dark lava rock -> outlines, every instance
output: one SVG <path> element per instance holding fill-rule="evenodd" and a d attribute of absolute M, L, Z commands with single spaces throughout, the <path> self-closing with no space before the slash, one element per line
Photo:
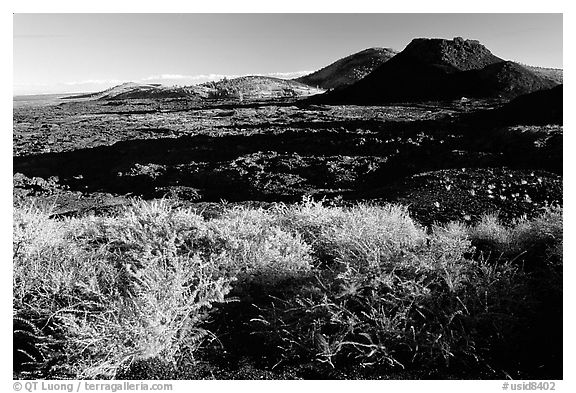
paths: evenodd
<path fill-rule="evenodd" d="M 430 225 L 437 222 L 444 223 L 455 220 L 468 223 L 476 222 L 483 214 L 495 213 L 506 222 L 523 216 L 532 217 L 539 214 L 547 207 L 562 205 L 563 201 L 562 188 L 562 177 L 553 173 L 542 171 L 514 170 L 503 168 L 469 169 L 463 168 L 435 171 L 411 176 L 387 188 L 381 193 L 386 194 L 385 200 L 407 205 L 412 216 L 425 225 Z"/>
<path fill-rule="evenodd" d="M 176 371 L 175 366 L 171 363 L 158 358 L 150 358 L 146 359 L 139 359 L 134 361 L 126 367 L 120 370 L 116 376 L 116 379 L 123 380 L 166 380 L 175 379 Z"/>
<path fill-rule="evenodd" d="M 217 163 L 197 173 L 189 180 L 201 187 L 205 187 L 203 193 L 208 199 L 219 197 L 234 201 L 245 199 L 293 201 L 299 200 L 303 195 L 314 195 L 319 197 L 350 192 L 357 188 L 366 176 L 376 170 L 388 160 L 384 157 L 364 156 L 307 156 L 294 153 L 280 153 L 271 151 L 243 155 L 232 161 Z"/>
<path fill-rule="evenodd" d="M 438 39 L 419 38 L 412 40 L 402 52 L 403 55 L 419 62 L 450 69 L 464 71 L 476 69 L 480 69 L 488 65 L 503 61 L 494 55 L 484 46 L 475 40 L 465 40 L 461 37 L 457 37 L 452 40 Z"/>

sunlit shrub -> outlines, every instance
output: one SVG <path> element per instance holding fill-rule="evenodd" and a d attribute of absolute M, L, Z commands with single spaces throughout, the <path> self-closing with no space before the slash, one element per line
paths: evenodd
<path fill-rule="evenodd" d="M 119 368 L 135 359 L 158 357 L 172 361 L 185 352 L 192 352 L 208 333 L 200 327 L 213 303 L 223 301 L 234 278 L 221 273 L 221 267 L 227 263 L 224 255 L 203 255 L 193 250 L 193 234 L 203 229 L 202 219 L 188 211 L 171 210 L 161 203 L 151 204 L 138 203 L 114 218 L 84 218 L 65 221 L 49 220 L 41 214 L 35 219 L 17 212 L 14 218 L 16 233 L 15 238 L 21 245 L 14 257 L 15 273 L 16 315 L 50 317 L 52 336 L 45 339 L 55 340 L 64 364 L 60 366 L 59 372 L 83 378 L 113 376 Z M 38 240 L 44 225 L 59 227 L 60 231 L 51 230 L 49 240 Z M 56 252 L 62 245 L 68 247 L 66 252 Z M 23 241 L 34 236 L 37 240 L 27 243 Z M 42 252 L 33 252 L 39 247 Z"/>
<path fill-rule="evenodd" d="M 81 378 L 112 377 L 131 363 L 154 359 L 175 364 L 184 356 L 192 357 L 201 344 L 213 336 L 206 322 L 224 309 L 215 305 L 233 301 L 240 313 L 224 323 L 232 339 L 240 327 L 259 340 L 275 364 L 314 361 L 337 367 L 359 366 L 381 370 L 406 367 L 481 366 L 491 370 L 498 354 L 524 347 L 561 328 L 562 260 L 562 210 L 549 210 L 539 217 L 505 226 L 491 214 L 472 227 L 456 222 L 425 229 L 410 218 L 405 207 L 394 205 L 332 206 L 308 199 L 295 206 L 278 204 L 269 209 L 227 208 L 220 216 L 207 220 L 189 209 L 172 207 L 168 202 L 136 202 L 113 216 L 54 219 L 38 208 L 14 209 L 14 319 L 16 344 L 33 377 L 62 376 Z M 531 323 L 544 314 L 551 325 Z M 552 358 L 556 345 L 538 352 Z"/>

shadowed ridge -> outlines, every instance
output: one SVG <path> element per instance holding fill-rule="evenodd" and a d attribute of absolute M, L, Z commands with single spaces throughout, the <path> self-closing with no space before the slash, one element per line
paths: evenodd
<path fill-rule="evenodd" d="M 557 84 L 549 80 L 541 77 L 520 64 L 509 61 L 502 61 L 497 63 L 491 64 L 481 69 L 468 71 L 457 74 L 451 82 L 456 88 L 455 90 L 462 93 L 461 96 L 480 97 L 485 97 L 512 98 L 538 91 L 550 89 Z"/>
<path fill-rule="evenodd" d="M 462 121 L 466 123 L 473 124 L 479 127 L 488 127 L 512 125 L 562 125 L 563 121 L 563 85 L 559 85 L 550 89 L 542 90 L 520 96 L 514 99 L 508 103 L 497 109 L 472 113 L 462 117 Z"/>

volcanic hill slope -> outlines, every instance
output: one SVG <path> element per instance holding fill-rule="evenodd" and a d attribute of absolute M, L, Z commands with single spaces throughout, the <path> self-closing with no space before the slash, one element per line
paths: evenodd
<path fill-rule="evenodd" d="M 208 90 L 210 98 L 225 98 L 252 99 L 250 100 L 281 98 L 300 97 L 323 93 L 324 90 L 312 87 L 296 81 L 263 76 L 245 76 L 231 79 L 223 79 L 217 82 L 208 82 L 198 86 Z"/>
<path fill-rule="evenodd" d="M 380 103 L 426 101 L 459 99 L 463 97 L 482 98 L 502 98 L 509 99 L 536 91 L 554 87 L 557 83 L 548 78 L 544 78 L 516 63 L 505 61 L 494 55 L 476 40 L 465 40 L 458 37 L 452 40 L 416 38 L 400 53 L 374 70 L 371 74 L 349 87 L 329 93 L 315 99 L 314 102 L 374 104 Z"/>
<path fill-rule="evenodd" d="M 389 48 L 380 48 L 376 47 L 367 49 L 345 57 L 315 72 L 295 79 L 297 81 L 312 86 L 316 86 L 325 89 L 335 89 L 351 85 L 360 80 L 366 76 L 379 66 L 389 60 L 399 52 Z"/>

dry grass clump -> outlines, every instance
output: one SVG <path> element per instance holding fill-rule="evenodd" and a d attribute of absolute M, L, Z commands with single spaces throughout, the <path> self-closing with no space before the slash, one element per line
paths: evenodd
<path fill-rule="evenodd" d="M 514 315 L 521 309 L 525 294 L 524 276 L 519 268 L 509 263 L 495 265 L 486 260 L 477 261 L 470 258 L 473 250 L 466 226 L 456 223 L 434 228 L 430 233 L 412 221 L 403 207 L 391 205 L 378 207 L 362 205 L 339 210 L 336 216 L 327 207 L 323 227 L 316 235 L 316 242 L 329 247 L 333 260 L 330 272 L 319 272 L 317 284 L 303 289 L 300 295 L 287 299 L 279 299 L 270 307 L 261 309 L 255 323 L 270 344 L 285 349 L 280 361 L 308 358 L 335 366 L 352 363 L 366 366 L 404 367 L 413 364 L 435 365 L 453 362 L 476 361 L 484 357 L 494 337 L 510 334 Z M 321 208 L 316 206 L 312 225 L 306 225 L 299 216 L 299 227 L 309 228 L 322 217 Z"/>
<path fill-rule="evenodd" d="M 557 265 L 562 263 L 563 229 L 562 208 L 552 208 L 545 211 L 539 216 L 530 220 L 523 218 L 507 226 L 502 223 L 495 214 L 485 215 L 477 225 L 469 229 L 469 237 L 476 248 L 485 253 L 491 253 L 506 260 L 516 259 L 527 264 L 530 270 L 539 269 L 546 269 L 546 265 L 551 263 Z"/>
<path fill-rule="evenodd" d="M 400 367 L 417 366 L 436 367 L 440 364 L 466 366 L 481 364 L 490 369 L 498 356 L 512 346 L 506 341 L 519 342 L 529 339 L 526 325 L 538 312 L 539 294 L 531 294 L 534 278 L 525 271 L 519 259 L 537 244 L 544 246 L 531 257 L 540 261 L 552 254 L 558 256 L 557 245 L 562 242 L 561 211 L 551 211 L 532 221 L 522 220 L 511 228 L 505 227 L 489 214 L 475 227 L 452 223 L 426 230 L 410 219 L 405 208 L 392 205 L 378 207 L 362 205 L 349 208 L 331 208 L 308 203 L 283 216 L 291 228 L 303 228 L 306 238 L 319 247 L 322 255 L 331 257 L 330 269 L 319 270 L 317 284 L 303 288 L 301 293 L 293 298 L 275 299 L 271 306 L 261 308 L 255 324 L 269 344 L 284 348 L 279 361 L 289 362 L 298 359 L 316 360 L 337 367 L 353 364 L 374 367 Z M 483 247 L 484 253 L 478 254 L 474 244 Z M 302 209 L 312 213 L 308 222 Z"/>
<path fill-rule="evenodd" d="M 227 211 L 220 217 L 211 221 L 209 225 L 213 232 L 215 238 L 229 257 L 229 262 L 238 281 L 237 285 L 248 284 L 254 285 L 273 286 L 289 280 L 295 280 L 311 271 L 313 263 L 311 253 L 312 247 L 306 243 L 300 233 L 288 231 L 280 226 L 274 214 L 261 209 L 254 210 L 239 208 L 234 208 Z"/>

